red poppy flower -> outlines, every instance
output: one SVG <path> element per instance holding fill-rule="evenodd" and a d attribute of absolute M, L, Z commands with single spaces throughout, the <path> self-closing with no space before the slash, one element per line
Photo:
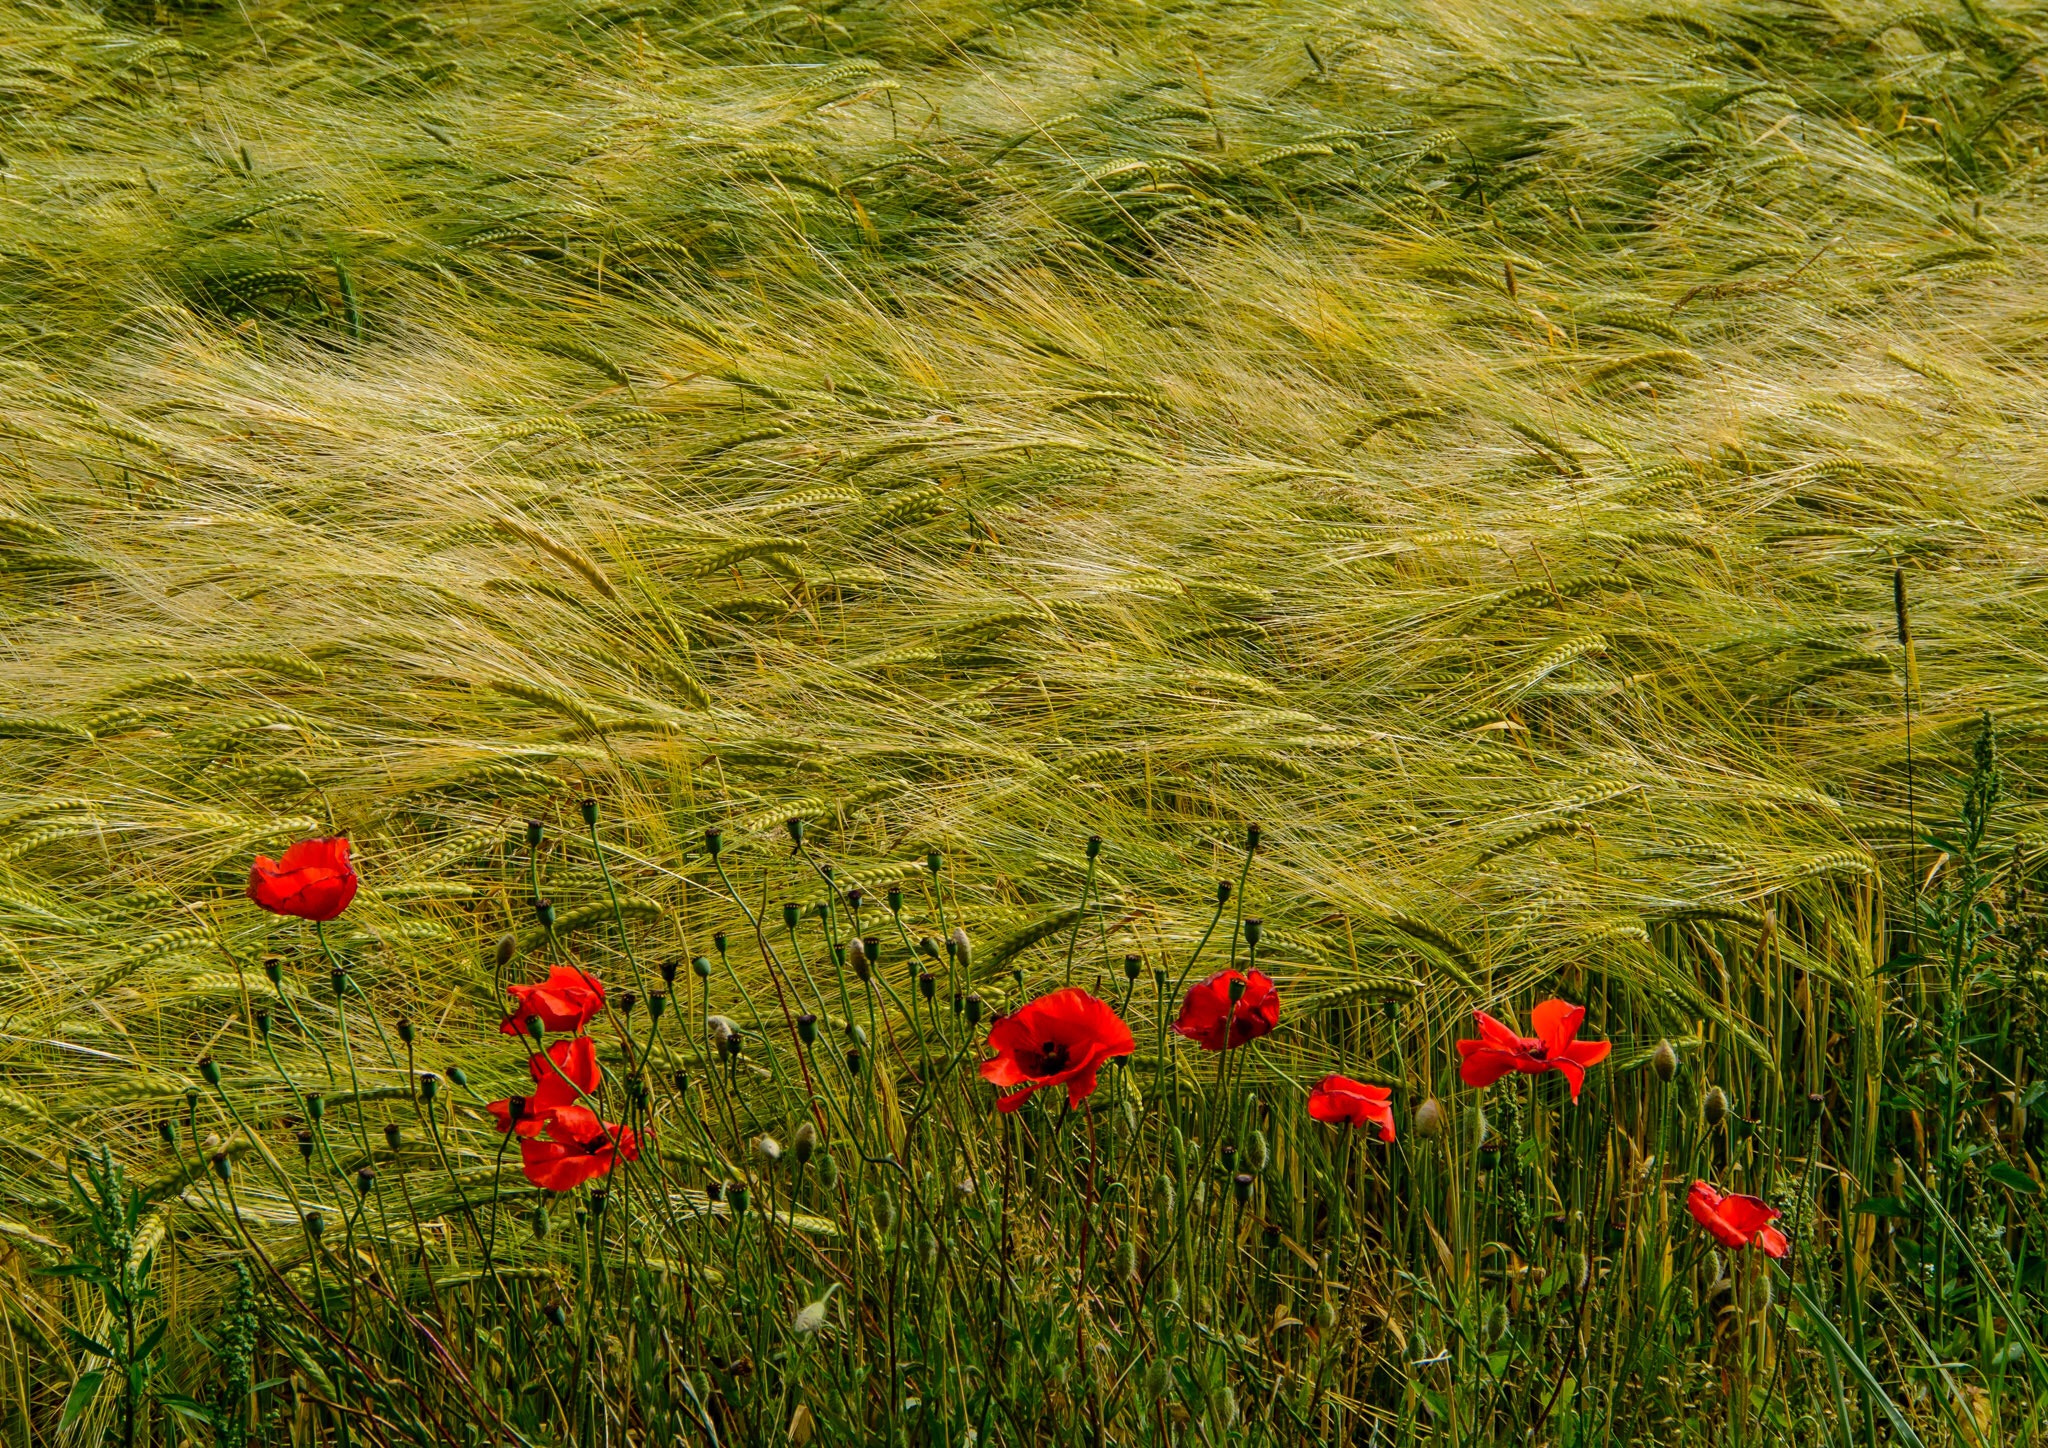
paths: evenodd
<path fill-rule="evenodd" d="M 1687 1205 L 1693 1217 L 1725 1247 L 1734 1249 L 1756 1246 L 1773 1258 L 1783 1258 L 1789 1253 L 1789 1241 L 1783 1233 L 1770 1225 L 1782 1215 L 1758 1197 L 1735 1194 L 1724 1195 L 1707 1182 L 1696 1180 L 1689 1191 Z"/>
<path fill-rule="evenodd" d="M 549 1047 L 545 1057 L 537 1054 L 529 1058 L 529 1069 L 535 1083 L 534 1091 L 524 1099 L 519 1121 L 512 1120 L 511 1099 L 489 1102 L 485 1109 L 496 1118 L 499 1133 L 515 1129 L 523 1137 L 538 1137 L 551 1114 L 561 1108 L 580 1107 L 579 1092 L 587 1096 L 597 1091 L 601 1076 L 592 1039 L 581 1035 L 557 1041 Z"/>
<path fill-rule="evenodd" d="M 570 1106 L 552 1110 L 547 1125 L 547 1140 L 528 1138 L 521 1141 L 522 1168 L 528 1181 L 550 1192 L 564 1192 L 609 1172 L 617 1159 L 637 1161 L 640 1147 L 633 1129 L 618 1123 L 600 1123 L 593 1113 L 582 1107 Z"/>
<path fill-rule="evenodd" d="M 1228 969 L 1189 989 L 1173 1029 L 1210 1051 L 1223 1051 L 1268 1034 L 1278 1026 L 1280 1002 L 1273 982 L 1256 968 L 1248 973 Z M 1232 983 L 1244 982 L 1243 992 L 1233 1007 L 1229 996 Z"/>
<path fill-rule="evenodd" d="M 1551 999 L 1538 1004 L 1530 1014 L 1536 1037 L 1522 1037 L 1485 1012 L 1474 1012 L 1482 1039 L 1455 1042 L 1462 1056 L 1461 1077 L 1468 1086 L 1488 1087 L 1510 1070 L 1533 1075 L 1555 1070 L 1566 1076 L 1574 1103 L 1578 1100 L 1587 1068 L 1604 1060 L 1612 1047 L 1608 1042 L 1579 1042 L 1575 1038 L 1586 1011 L 1563 1000 Z"/>
<path fill-rule="evenodd" d="M 358 879 L 349 862 L 350 842 L 346 836 L 301 841 L 290 846 L 277 862 L 259 854 L 253 861 L 246 893 L 249 899 L 266 910 L 318 922 L 332 921 L 346 909 L 357 893 Z"/>
<path fill-rule="evenodd" d="M 511 984 L 506 989 L 518 1004 L 514 1013 L 501 1024 L 501 1033 L 524 1034 L 528 1019 L 538 1019 L 546 1031 L 581 1031 L 605 1004 L 605 988 L 597 977 L 574 967 L 557 965 L 553 967 L 547 980 L 538 984 Z"/>
<path fill-rule="evenodd" d="M 999 1054 L 979 1067 L 983 1078 L 1000 1088 L 1022 1087 L 997 1098 L 1000 1111 L 1015 1112 L 1038 1088 L 1065 1084 L 1070 1108 L 1078 1105 L 1095 1090 L 1099 1068 L 1111 1058 L 1130 1054 L 1136 1047 L 1131 1031 L 1107 1004 L 1079 987 L 1067 987 L 1035 1000 L 993 1023 L 987 1044 Z"/>
<path fill-rule="evenodd" d="M 1389 1088 L 1355 1081 L 1341 1075 L 1333 1074 L 1324 1077 L 1309 1094 L 1307 1112 L 1313 1119 L 1335 1125 L 1363 1127 L 1377 1123 L 1381 1142 L 1392 1143 L 1396 1138 Z"/>

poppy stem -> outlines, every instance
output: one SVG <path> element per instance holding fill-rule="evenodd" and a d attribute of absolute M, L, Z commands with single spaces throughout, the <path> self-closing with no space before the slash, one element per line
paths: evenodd
<path fill-rule="evenodd" d="M 1088 856 L 1079 906 L 1073 926 L 1070 932 L 1063 970 L 1063 985 L 1071 985 L 1073 981 L 1072 972 L 1074 955 L 1080 929 L 1085 917 L 1097 867 L 1097 855 L 1091 852 Z"/>
<path fill-rule="evenodd" d="M 619 932 L 622 948 L 634 977 L 636 989 L 645 994 L 645 982 L 627 931 L 618 894 L 597 829 L 595 807 L 588 817 L 588 829 L 594 852 L 598 860 L 610 902 L 616 926 Z"/>

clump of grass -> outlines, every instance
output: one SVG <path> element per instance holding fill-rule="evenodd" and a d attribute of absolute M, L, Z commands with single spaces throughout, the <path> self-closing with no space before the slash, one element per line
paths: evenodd
<path fill-rule="evenodd" d="M 2040 937 L 2040 157 L 2037 14 L 1631 4 L 1527 16 L 1461 5 L 1221 7 L 566 7 L 541 1 L 447 13 L 11 5 L 0 28 L 0 610 L 0 1088 L 22 1104 L 0 1135 L 0 1423 L 42 1436 L 109 1346 L 94 1299 L 30 1275 L 85 1241 L 63 1164 L 106 1149 L 155 1210 L 167 1326 L 149 1382 L 212 1413 L 241 1369 L 206 1324 L 244 1264 L 259 1302 L 249 1431 L 413 1435 L 875 1436 L 1316 1435 L 1843 1439 L 2038 1437 Z M 644 1001 L 607 1064 L 659 1143 L 600 1213 L 556 1202 L 536 1237 L 464 1087 L 424 1102 L 389 1026 L 401 1013 L 493 1099 L 527 1078 L 518 1042 L 491 1036 L 505 979 L 566 951 Z M 1006 1010 L 1068 974 L 1129 1013 L 1140 1050 L 1084 1118 L 996 1123 L 972 1080 L 966 997 Z M 1617 1055 L 1576 1113 L 1538 1091 L 1479 1125 L 1446 1073 L 1468 1010 L 1555 992 L 1586 1000 Z M 1224 1098 L 1163 1028 L 1199 940 L 1230 953 L 1241 916 L 1269 923 L 1260 959 L 1305 1013 Z M 371 888 L 328 940 L 353 989 L 338 996 L 318 940 L 237 900 L 251 853 L 331 830 L 354 837 Z M 1799 1301 L 1673 1234 L 1685 1170 L 1773 1196 L 1794 1220 Z M 1444 1134 L 1340 1151 L 1296 1110 L 1305 1072 L 1328 1068 L 1443 1102 Z M 1974 840 L 1954 816 L 1986 709 L 1998 723 L 2000 795 Z M 845 1112 L 803 1173 L 759 1161 L 824 1095 Z M 943 1179 L 970 1150 L 1013 1169 L 995 1206 Z M 1242 1204 L 1217 1164 L 1258 1130 L 1271 1158 Z M 808 1085 L 780 998 L 801 986 L 819 1032 Z M 1158 1175 L 1201 1234 L 1151 1236 Z M 72 1434 L 119 1419 L 111 1388 L 82 1400 Z M 653 1064 L 646 989 L 676 965 Z M 159 1403 L 142 1435 L 215 1430 Z M 738 1024 L 739 1055 L 708 1057 L 709 1014 Z M 1244 819 L 1272 826 L 1255 870 L 1235 853 Z M 1683 1063 L 1669 1085 L 1640 1069 L 1668 1037 Z M 942 942 L 963 922 L 982 947 L 969 974 Z M 605 854 L 569 806 L 602 800 Z M 838 959 L 873 933 L 872 985 Z M 744 1217 L 702 1195 L 744 1180 Z"/>

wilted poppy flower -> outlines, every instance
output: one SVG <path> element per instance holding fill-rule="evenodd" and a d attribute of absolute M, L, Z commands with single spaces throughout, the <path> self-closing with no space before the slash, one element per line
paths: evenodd
<path fill-rule="evenodd" d="M 1210 1051 L 1223 1051 L 1268 1034 L 1278 1026 L 1280 1002 L 1273 982 L 1256 968 L 1248 973 L 1228 969 L 1189 989 L 1173 1030 Z M 1242 993 L 1233 1005 L 1230 996 L 1231 985 L 1242 981 Z"/>
<path fill-rule="evenodd" d="M 1581 1042 L 1574 1039 L 1585 1014 L 1585 1009 L 1555 998 L 1536 1005 L 1530 1017 L 1537 1033 L 1535 1037 L 1521 1037 L 1487 1013 L 1474 1011 L 1482 1038 L 1455 1042 L 1463 1058 L 1460 1074 L 1466 1085 L 1488 1087 L 1510 1070 L 1531 1075 L 1556 1070 L 1566 1077 L 1574 1104 L 1578 1100 L 1587 1068 L 1604 1060 L 1612 1049 L 1609 1042 Z"/>
<path fill-rule="evenodd" d="M 1389 1088 L 1355 1081 L 1341 1075 L 1333 1074 L 1324 1077 L 1311 1091 L 1307 1104 L 1307 1112 L 1313 1119 L 1330 1124 L 1360 1127 L 1378 1124 L 1380 1141 L 1391 1143 L 1396 1137 Z"/>
<path fill-rule="evenodd" d="M 512 984 L 506 988 L 517 1003 L 516 1011 L 501 1024 L 501 1033 L 524 1034 L 528 1018 L 537 1019 L 547 1031 L 581 1031 L 605 1004 L 605 988 L 596 976 L 571 966 L 554 966 L 547 980 L 538 984 Z"/>
<path fill-rule="evenodd" d="M 1758 1197 L 1735 1194 L 1724 1195 L 1707 1182 L 1696 1180 L 1689 1191 L 1687 1205 L 1693 1217 L 1714 1236 L 1722 1246 L 1733 1249 L 1755 1246 L 1774 1258 L 1783 1258 L 1789 1253 L 1789 1241 L 1783 1233 L 1771 1225 L 1782 1214 Z"/>
<path fill-rule="evenodd" d="M 290 846 L 277 862 L 259 854 L 253 861 L 246 893 L 249 899 L 266 910 L 318 922 L 332 921 L 346 909 L 357 893 L 358 879 L 349 862 L 350 842 L 346 836 L 301 841 Z"/>
<path fill-rule="evenodd" d="M 1111 1058 L 1130 1054 L 1136 1047 L 1131 1031 L 1107 1004 L 1079 987 L 1067 987 L 1025 1004 L 1018 1012 L 994 1021 L 987 1043 L 999 1054 L 979 1067 L 982 1077 L 999 1088 L 1022 1087 L 999 1097 L 996 1105 L 1004 1112 L 1016 1111 L 1038 1088 L 1065 1084 L 1070 1108 L 1076 1106 L 1094 1091 L 1100 1067 Z"/>
<path fill-rule="evenodd" d="M 522 1137 L 538 1137 L 555 1109 L 581 1105 L 578 1093 L 588 1096 L 597 1090 L 601 1077 L 592 1038 L 580 1035 L 555 1042 L 544 1056 L 536 1054 L 529 1059 L 529 1068 L 536 1086 L 524 1102 L 519 1121 L 514 1122 L 511 1099 L 489 1102 L 485 1108 L 495 1117 L 500 1133 L 516 1129 Z"/>
<path fill-rule="evenodd" d="M 579 1105 L 552 1110 L 546 1126 L 547 1140 L 528 1138 L 521 1141 L 522 1168 L 528 1181 L 550 1192 L 564 1192 L 609 1172 L 617 1159 L 636 1161 L 639 1155 L 637 1136 L 631 1128 L 618 1123 L 600 1123 L 594 1114 Z"/>

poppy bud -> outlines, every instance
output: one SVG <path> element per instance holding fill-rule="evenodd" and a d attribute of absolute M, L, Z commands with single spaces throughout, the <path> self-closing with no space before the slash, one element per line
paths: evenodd
<path fill-rule="evenodd" d="M 934 850 L 928 852 L 926 858 L 926 867 L 929 873 L 936 877 L 940 872 L 942 867 L 942 857 L 939 851 Z"/>
<path fill-rule="evenodd" d="M 330 973 L 330 983 L 333 994 L 338 998 L 345 996 L 350 987 L 349 978 L 345 972 L 337 969 Z"/>
<path fill-rule="evenodd" d="M 849 908 L 857 912 L 861 907 L 865 897 L 863 889 L 857 885 L 846 891 L 844 898 Z"/>
<path fill-rule="evenodd" d="M 1093 860 L 1099 856 L 1103 843 L 1102 838 L 1098 835 L 1091 834 L 1086 841 L 1085 852 L 1087 859 Z"/>
<path fill-rule="evenodd" d="M 308 1116 L 315 1122 L 321 1121 L 324 1117 L 324 1095 L 317 1093 L 311 1093 L 305 1099 Z"/>
<path fill-rule="evenodd" d="M 893 1196 L 885 1192 L 875 1199 L 875 1223 L 879 1234 L 886 1237 L 894 1233 L 899 1221 L 897 1206 Z"/>
<path fill-rule="evenodd" d="M 805 831 L 805 821 L 801 818 L 792 818 L 786 821 L 786 829 L 794 845 L 800 848 L 803 844 Z"/>
<path fill-rule="evenodd" d="M 1127 1281 L 1136 1281 L 1140 1275 L 1138 1253 L 1135 1241 L 1127 1238 L 1121 1245 L 1118 1252 L 1117 1267 L 1118 1275 Z"/>
<path fill-rule="evenodd" d="M 1429 1097 L 1417 1108 L 1413 1120 L 1414 1128 L 1418 1135 L 1428 1138 L 1440 1137 L 1444 1127 L 1443 1109 L 1435 1097 Z"/>
<path fill-rule="evenodd" d="M 431 1105 L 437 1097 L 440 1085 L 439 1077 L 432 1073 L 426 1073 L 420 1078 L 419 1085 L 420 1094 L 424 1102 Z"/>
<path fill-rule="evenodd" d="M 952 1004 L 953 1012 L 956 1016 L 963 1014 L 965 998 L 963 992 L 955 991 L 952 997 Z"/>
<path fill-rule="evenodd" d="M 592 1216 L 598 1216 L 602 1214 L 608 1203 L 608 1189 L 601 1187 L 596 1187 L 590 1192 L 588 1200 L 588 1209 Z"/>
<path fill-rule="evenodd" d="M 630 991 L 624 991 L 617 997 L 617 1006 L 628 1018 L 637 1007 L 638 1003 L 637 993 Z"/>
<path fill-rule="evenodd" d="M 856 978 L 863 982 L 867 982 L 871 976 L 870 963 L 864 945 L 860 940 L 853 940 L 848 951 L 849 961 Z"/>
<path fill-rule="evenodd" d="M 1127 980 L 1135 982 L 1141 973 L 1142 965 L 1142 957 L 1135 954 L 1127 954 L 1124 960 L 1124 970 Z"/>
<path fill-rule="evenodd" d="M 1219 909 L 1228 902 L 1232 891 L 1232 885 L 1228 880 L 1218 881 L 1216 889 L 1216 901 Z"/>
<path fill-rule="evenodd" d="M 1245 849 L 1248 854 L 1256 852 L 1260 845 L 1262 836 L 1261 826 L 1255 822 L 1246 826 Z"/>
<path fill-rule="evenodd" d="M 727 935 L 722 931 L 714 934 L 713 940 L 714 948 L 722 958 L 726 955 L 728 943 Z"/>
<path fill-rule="evenodd" d="M 903 896 L 900 887 L 892 887 L 887 891 L 886 898 L 887 905 L 891 915 L 900 915 L 903 901 Z"/>
<path fill-rule="evenodd" d="M 567 1316 L 565 1309 L 559 1302 L 552 1302 L 545 1308 L 544 1313 L 546 1320 L 556 1328 L 562 1328 L 566 1326 Z"/>
<path fill-rule="evenodd" d="M 678 1096 L 686 1095 L 690 1084 L 688 1072 L 684 1070 L 678 1070 L 673 1073 L 671 1085 Z"/>
<path fill-rule="evenodd" d="M 1162 1358 L 1155 1358 L 1147 1365 L 1143 1380 L 1143 1389 L 1146 1397 L 1156 1402 L 1164 1400 L 1173 1391 L 1173 1374 L 1170 1362 Z"/>
<path fill-rule="evenodd" d="M 1719 1127 L 1728 1114 L 1728 1099 L 1723 1089 L 1717 1086 L 1710 1089 L 1706 1094 L 1703 1101 L 1703 1112 L 1705 1123 L 1709 1128 Z"/>
<path fill-rule="evenodd" d="M 705 979 L 709 976 L 711 967 L 707 957 L 699 955 L 692 959 L 692 972 L 700 979 Z"/>
<path fill-rule="evenodd" d="M 224 1152 L 215 1152 L 211 1158 L 211 1164 L 216 1174 L 224 1184 L 229 1181 L 231 1172 L 230 1158 Z"/>
<path fill-rule="evenodd" d="M 1174 1217 L 1176 1210 L 1176 1191 L 1173 1178 L 1162 1171 L 1157 1175 L 1153 1184 L 1153 1202 L 1156 1215 L 1163 1222 L 1170 1220 Z"/>
<path fill-rule="evenodd" d="M 382 1131 L 387 1141 L 388 1146 L 393 1152 L 399 1149 L 401 1137 L 400 1129 L 397 1123 L 386 1123 Z"/>
<path fill-rule="evenodd" d="M 1234 975 L 1227 985 L 1227 993 L 1230 1004 L 1234 1006 L 1240 1001 L 1246 992 L 1248 985 L 1247 979 L 1241 975 Z"/>
<path fill-rule="evenodd" d="M 743 1219 L 748 1209 L 749 1193 L 744 1183 L 734 1182 L 727 1190 L 727 1202 L 730 1212 L 735 1219 Z"/>
<path fill-rule="evenodd" d="M 845 1032 L 849 1040 L 854 1044 L 864 1049 L 869 1045 L 869 1038 L 864 1028 L 854 1023 L 847 1023 Z"/>
<path fill-rule="evenodd" d="M 465 1073 L 460 1066 L 451 1064 L 446 1067 L 444 1074 L 459 1088 L 467 1089 L 469 1084 Z"/>
<path fill-rule="evenodd" d="M 868 936 L 863 938 L 861 943 L 871 967 L 880 968 L 881 940 L 879 936 Z"/>
<path fill-rule="evenodd" d="M 782 908 L 782 915 L 785 929 L 793 931 L 796 927 L 800 918 L 800 908 L 796 902 L 785 902 Z"/>
<path fill-rule="evenodd" d="M 551 1233 L 551 1220 L 544 1205 L 536 1204 L 529 1216 L 529 1227 L 536 1241 L 545 1241 Z"/>
<path fill-rule="evenodd" d="M 1246 918 L 1243 922 L 1244 938 L 1249 946 L 1256 947 L 1260 942 L 1263 932 L 1263 922 L 1261 918 Z"/>
<path fill-rule="evenodd" d="M 555 908 L 551 900 L 541 900 L 536 902 L 536 910 L 539 921 L 544 929 L 552 930 L 556 917 Z"/>
<path fill-rule="evenodd" d="M 648 1002 L 651 1018 L 658 1022 L 664 1013 L 669 999 L 664 991 L 655 991 L 650 994 Z"/>
<path fill-rule="evenodd" d="M 822 1152 L 818 1158 L 816 1176 L 821 1188 L 828 1192 L 834 1188 L 838 1180 L 838 1169 L 836 1158 L 829 1152 Z"/>
<path fill-rule="evenodd" d="M 808 1164 L 816 1150 L 818 1139 L 816 1128 L 812 1122 L 806 1120 L 798 1128 L 794 1135 L 792 1145 L 792 1153 L 799 1166 Z"/>
<path fill-rule="evenodd" d="M 755 1145 L 756 1152 L 765 1165 L 772 1168 L 780 1162 L 783 1152 L 781 1144 L 773 1136 L 763 1135 L 756 1140 Z"/>
<path fill-rule="evenodd" d="M 359 1169 L 356 1175 L 355 1182 L 359 1196 L 366 1196 L 373 1187 L 375 1180 L 375 1173 L 368 1166 Z"/>
<path fill-rule="evenodd" d="M 846 1067 L 850 1075 L 858 1075 L 861 1069 L 862 1061 L 862 1053 L 857 1049 L 848 1049 L 845 1054 Z"/>
<path fill-rule="evenodd" d="M 672 987 L 679 971 L 680 963 L 672 958 L 661 963 L 659 968 L 664 984 Z"/>
<path fill-rule="evenodd" d="M 1254 1174 L 1259 1174 L 1265 1171 L 1270 1161 L 1270 1148 L 1267 1138 L 1262 1131 L 1255 1129 L 1250 1134 L 1244 1159 L 1247 1169 Z"/>
<path fill-rule="evenodd" d="M 586 798 L 580 802 L 580 806 L 582 817 L 587 826 L 595 826 L 598 820 L 599 809 L 598 804 L 595 800 Z"/>
<path fill-rule="evenodd" d="M 918 987 L 921 995 L 928 1002 L 934 999 L 936 986 L 935 977 L 930 971 L 920 973 L 918 980 Z"/>
<path fill-rule="evenodd" d="M 928 1271 L 935 1266 L 940 1246 L 935 1235 L 928 1227 L 922 1233 L 919 1240 L 919 1253 L 921 1261 Z"/>
<path fill-rule="evenodd" d="M 274 989 L 281 987 L 282 968 L 280 959 L 273 956 L 265 959 L 262 966 L 264 974 Z"/>
<path fill-rule="evenodd" d="M 211 1055 L 201 1057 L 198 1063 L 199 1072 L 208 1085 L 218 1087 L 221 1080 L 221 1073 L 218 1065 Z"/>
<path fill-rule="evenodd" d="M 259 1010 L 254 1013 L 254 1021 L 255 1027 L 260 1037 L 267 1040 L 271 1033 L 271 1016 L 268 1010 Z"/>
<path fill-rule="evenodd" d="M 1497 1302 L 1487 1314 L 1484 1325 L 1484 1341 L 1490 1346 L 1498 1343 L 1507 1336 L 1511 1326 L 1511 1322 L 1508 1309 L 1504 1302 Z"/>
<path fill-rule="evenodd" d="M 409 1019 L 401 1016 L 396 1023 L 396 1031 L 402 1043 L 409 1045 L 413 1044 L 415 1039 L 415 1030 Z"/>
<path fill-rule="evenodd" d="M 537 1044 L 541 1041 L 545 1030 L 544 1024 L 538 1016 L 529 1016 L 526 1020 L 526 1031 L 529 1037 Z"/>
<path fill-rule="evenodd" d="M 705 1190 L 707 1201 L 717 1203 L 723 1201 L 725 1188 L 723 1181 L 715 1179 L 707 1183 Z"/>
<path fill-rule="evenodd" d="M 714 828 L 705 830 L 704 840 L 707 851 L 715 860 L 720 856 L 722 849 L 722 831 Z"/>
<path fill-rule="evenodd" d="M 324 1214 L 318 1210 L 309 1210 L 304 1217 L 305 1231 L 316 1241 L 323 1236 L 326 1226 Z"/>
<path fill-rule="evenodd" d="M 918 956 L 935 961 L 939 953 L 936 941 L 931 936 L 925 936 L 920 938 L 916 948 Z"/>
<path fill-rule="evenodd" d="M 1220 1431 L 1226 1431 L 1235 1426 L 1239 1415 L 1237 1400 L 1232 1388 L 1226 1385 L 1213 1390 L 1208 1396 L 1208 1411 L 1211 1422 Z"/>
<path fill-rule="evenodd" d="M 807 1046 L 815 1043 L 817 1030 L 817 1017 L 809 1012 L 796 1017 L 795 1024 L 800 1041 Z"/>
<path fill-rule="evenodd" d="M 962 973 L 971 973 L 972 963 L 972 949 L 971 942 L 964 927 L 955 925 L 948 936 L 951 947 Z"/>
<path fill-rule="evenodd" d="M 964 1005 L 966 1020 L 970 1026 L 977 1026 L 982 1018 L 983 1002 L 980 996 L 975 994 L 970 994 L 965 997 Z M 1123 1058 L 1111 1058 L 1119 1061 Z"/>
<path fill-rule="evenodd" d="M 165 1143 L 174 1147 L 176 1143 L 176 1129 L 173 1121 L 167 1119 L 159 1123 L 159 1133 Z"/>
<path fill-rule="evenodd" d="M 633 1109 L 645 1109 L 649 1103 L 650 1097 L 645 1078 L 637 1073 L 627 1076 L 625 1084 L 628 1103 Z"/>
<path fill-rule="evenodd" d="M 1675 1049 L 1669 1040 L 1660 1040 L 1652 1054 L 1651 1063 L 1653 1070 L 1661 1081 L 1668 1082 L 1673 1079 L 1678 1067 L 1678 1059 Z"/>
<path fill-rule="evenodd" d="M 541 821 L 529 819 L 526 823 L 526 840 L 529 847 L 536 848 L 542 843 L 543 832 L 543 826 Z"/>

